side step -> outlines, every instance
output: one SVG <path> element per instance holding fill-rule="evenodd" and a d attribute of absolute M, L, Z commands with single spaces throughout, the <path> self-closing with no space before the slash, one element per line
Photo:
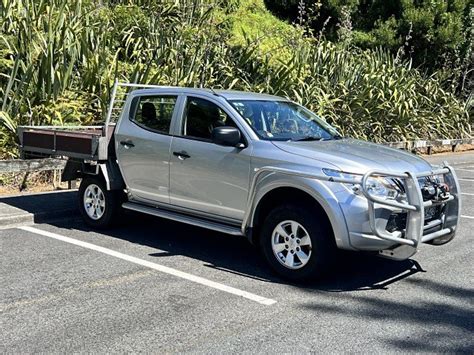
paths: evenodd
<path fill-rule="evenodd" d="M 227 234 L 238 236 L 243 236 L 240 228 L 231 226 L 228 225 L 191 216 L 158 208 L 146 206 L 140 204 L 129 202 L 125 202 L 122 206 L 123 208 L 147 214 L 172 220 L 196 226 L 216 231 Z"/>

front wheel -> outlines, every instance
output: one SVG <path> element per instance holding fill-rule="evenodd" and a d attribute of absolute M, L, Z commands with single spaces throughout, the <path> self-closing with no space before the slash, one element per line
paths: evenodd
<path fill-rule="evenodd" d="M 117 191 L 107 191 L 105 184 L 101 178 L 97 176 L 92 176 L 83 178 L 79 190 L 79 207 L 82 217 L 89 226 L 96 228 L 105 228 L 113 224 L 114 221 L 120 207 L 120 200 Z"/>
<path fill-rule="evenodd" d="M 274 208 L 266 218 L 261 232 L 260 241 L 261 248 L 266 259 L 270 265 L 280 276 L 293 281 L 301 281 L 315 279 L 323 275 L 334 260 L 336 247 L 332 231 L 326 218 L 309 207 L 288 204 Z"/>

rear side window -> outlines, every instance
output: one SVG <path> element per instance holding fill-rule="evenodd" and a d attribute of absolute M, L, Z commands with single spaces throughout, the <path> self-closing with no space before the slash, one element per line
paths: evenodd
<path fill-rule="evenodd" d="M 131 121 L 133 121 L 142 127 L 148 129 L 161 133 L 169 134 L 170 127 L 173 114 L 177 99 L 177 96 L 144 96 L 139 98 L 138 106 L 135 114 Z"/>
<path fill-rule="evenodd" d="M 207 100 L 193 97 L 189 97 L 187 100 L 184 116 L 182 131 L 183 136 L 191 137 L 206 140 L 211 140 L 211 134 L 213 129 L 220 126 L 228 126 L 237 127 L 231 118 L 217 105 Z"/>

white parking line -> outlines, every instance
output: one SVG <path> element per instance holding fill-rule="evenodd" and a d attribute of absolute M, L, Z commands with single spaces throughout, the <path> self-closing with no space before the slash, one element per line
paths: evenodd
<path fill-rule="evenodd" d="M 463 181 L 465 181 L 474 182 L 474 179 L 470 179 L 458 178 L 458 180 Z"/>
<path fill-rule="evenodd" d="M 461 195 L 474 196 L 474 193 L 461 193 Z"/>
<path fill-rule="evenodd" d="M 473 219 L 474 219 L 474 216 L 461 215 L 462 218 Z"/>
<path fill-rule="evenodd" d="M 144 260 L 125 254 L 103 247 L 86 242 L 81 241 L 54 233 L 42 230 L 34 227 L 27 226 L 23 226 L 18 228 L 20 229 L 51 238 L 79 246 L 96 251 L 149 268 L 171 275 L 178 277 L 206 286 L 239 296 L 264 305 L 272 305 L 277 302 L 274 300 L 257 295 L 219 283 L 197 276 L 184 272 L 161 265 Z"/>
<path fill-rule="evenodd" d="M 474 172 L 474 170 L 470 169 L 459 168 L 455 168 L 455 170 L 466 171 L 470 172 Z"/>
<path fill-rule="evenodd" d="M 461 168 L 466 169 L 464 168 L 470 169 L 474 169 L 474 165 L 464 165 L 459 168 Z M 457 167 L 453 167 L 456 169 L 457 169 Z"/>

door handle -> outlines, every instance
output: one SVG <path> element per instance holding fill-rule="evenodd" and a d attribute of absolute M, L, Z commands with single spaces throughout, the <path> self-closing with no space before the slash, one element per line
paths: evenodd
<path fill-rule="evenodd" d="M 186 151 L 181 151 L 179 152 L 173 152 L 173 155 L 177 157 L 181 160 L 184 160 L 191 157 L 190 156 Z"/>
<path fill-rule="evenodd" d="M 121 141 L 120 144 L 126 149 L 130 149 L 128 148 L 133 147 L 135 146 L 132 141 L 128 140 L 124 141 Z"/>

